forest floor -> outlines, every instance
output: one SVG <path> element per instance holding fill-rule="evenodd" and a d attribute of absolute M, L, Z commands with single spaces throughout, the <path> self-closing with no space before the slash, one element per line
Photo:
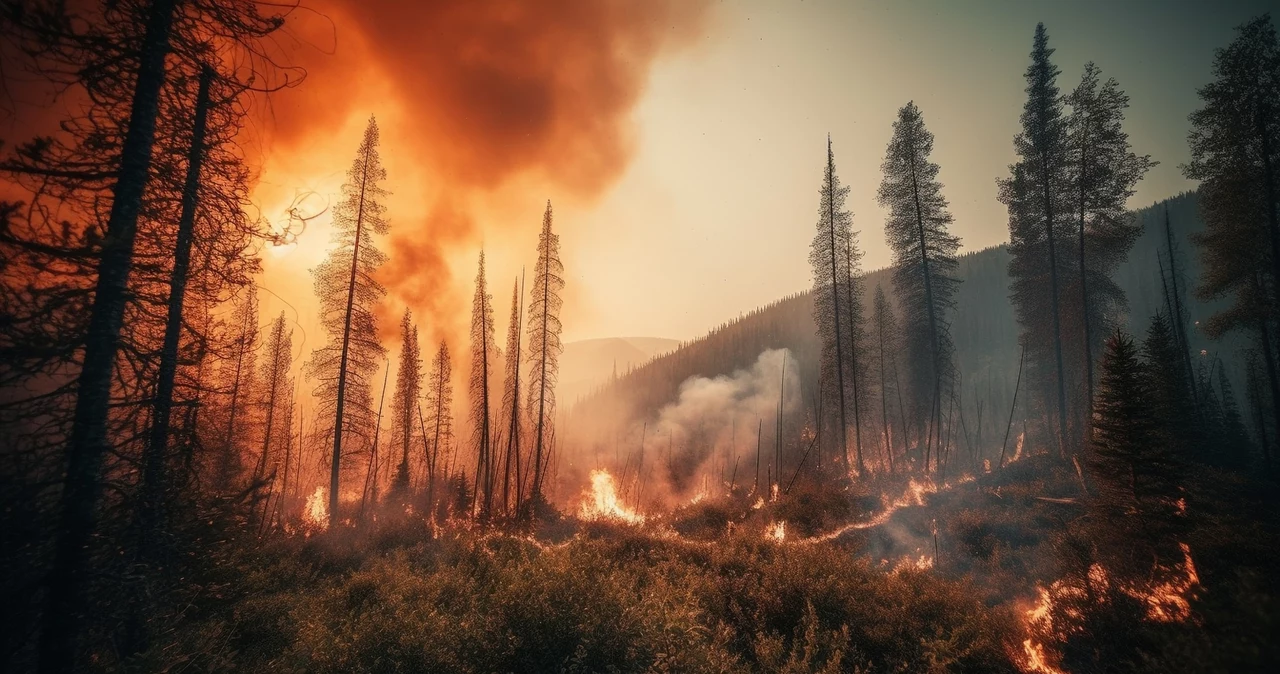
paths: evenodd
<path fill-rule="evenodd" d="M 740 493 L 702 499 L 640 523 L 567 517 L 518 534 L 463 525 L 430 526 L 419 517 L 385 515 L 366 527 L 285 537 L 226 561 L 199 582 L 203 588 L 156 646 L 124 668 L 129 671 L 484 672 L 568 671 L 791 672 L 1093 671 L 1088 654 L 1108 653 L 1107 671 L 1261 671 L 1278 660 L 1270 637 L 1278 617 L 1275 569 L 1268 547 L 1279 541 L 1273 513 L 1222 511 L 1207 486 L 1188 540 L 1199 578 L 1181 590 L 1191 610 L 1185 620 L 1139 621 L 1121 652 L 1099 635 L 1064 634 L 1060 644 L 1032 642 L 1032 622 L 1048 587 L 1063 574 L 1060 549 L 1068 523 L 1082 514 L 1075 476 L 1045 456 L 1036 455 L 992 474 L 961 478 L 942 488 L 897 476 L 832 489 L 798 488 L 769 504 Z M 1237 504 L 1241 483 L 1228 485 Z"/>

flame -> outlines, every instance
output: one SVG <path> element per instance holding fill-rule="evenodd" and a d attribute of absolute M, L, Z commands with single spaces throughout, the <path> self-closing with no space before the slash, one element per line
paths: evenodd
<path fill-rule="evenodd" d="M 1014 456 L 1010 459 L 1009 463 L 1013 463 L 1019 460 L 1022 456 L 1025 437 L 1025 431 L 1020 433 L 1016 441 Z"/>
<path fill-rule="evenodd" d="M 1027 657 L 1024 667 L 1025 671 L 1046 674 L 1065 674 L 1063 671 L 1049 665 L 1047 661 L 1043 645 L 1040 644 L 1029 638 L 1023 641 L 1024 652 Z"/>
<path fill-rule="evenodd" d="M 1139 594 L 1148 604 L 1147 618 L 1157 622 L 1182 622 L 1192 615 L 1188 597 L 1193 596 L 1193 591 L 1199 584 L 1199 576 L 1191 556 L 1189 546 L 1184 543 L 1179 543 L 1185 559 L 1174 576 L 1158 584 L 1146 593 Z"/>
<path fill-rule="evenodd" d="M 645 520 L 644 516 L 626 507 L 618 497 L 613 476 L 605 470 L 592 470 L 590 475 L 591 489 L 583 493 L 583 500 L 580 506 L 580 518 L 587 520 L 611 519 L 633 524 L 642 524 Z"/>
<path fill-rule="evenodd" d="M 1199 577 L 1187 543 L 1178 543 L 1184 556 L 1181 565 L 1173 568 L 1161 567 L 1167 578 L 1148 587 L 1135 584 L 1118 585 L 1117 589 L 1130 597 L 1144 601 L 1148 605 L 1146 619 L 1156 622 L 1180 622 L 1192 618 L 1190 600 L 1199 584 Z M 1082 597 L 1087 588 L 1068 584 L 1066 579 L 1059 579 L 1046 588 L 1037 586 L 1038 597 L 1034 606 L 1025 613 L 1025 624 L 1032 634 L 1056 634 L 1053 623 L 1054 595 Z M 1063 674 L 1049 663 L 1050 657 L 1044 645 L 1031 637 L 1022 642 L 1025 658 L 1022 667 L 1026 673 Z M 1096 596 L 1105 596 L 1111 585 L 1111 579 L 1103 566 L 1095 563 L 1089 568 L 1087 581 Z"/>
<path fill-rule="evenodd" d="M 323 486 L 319 486 L 307 499 L 302 515 L 304 525 L 310 529 L 325 530 L 328 525 L 328 512 L 326 500 L 326 491 Z"/>
<path fill-rule="evenodd" d="M 780 522 L 771 523 L 766 529 L 766 536 L 773 539 L 778 542 L 784 541 L 786 536 L 785 529 L 785 521 L 778 521 Z"/>
<path fill-rule="evenodd" d="M 756 500 L 756 502 L 752 505 L 752 509 L 758 510 L 762 508 L 765 504 L 764 499 L 761 497 Z"/>

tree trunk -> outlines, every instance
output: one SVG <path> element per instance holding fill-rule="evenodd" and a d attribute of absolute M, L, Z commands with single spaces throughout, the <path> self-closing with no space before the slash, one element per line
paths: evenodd
<path fill-rule="evenodd" d="M 215 72 L 207 66 L 202 66 L 200 75 L 191 145 L 188 154 L 188 163 L 182 196 L 181 211 L 174 252 L 174 266 L 171 272 L 165 331 L 152 410 L 152 425 L 144 456 L 139 518 L 139 553 L 144 558 L 148 557 L 152 537 L 164 527 L 163 492 L 165 488 L 169 430 L 182 324 L 183 303 L 189 268 L 201 165 L 204 157 L 204 142 L 209 102 L 209 89 Z"/>
<path fill-rule="evenodd" d="M 331 530 L 338 524 L 339 492 L 339 482 L 347 371 L 352 314 L 354 303 L 363 220 L 365 195 L 368 180 L 369 155 L 373 147 L 368 145 L 364 154 L 359 198 L 357 207 L 356 224 L 347 302 L 345 312 L 342 345 L 340 355 L 332 454 L 329 497 L 329 529 Z"/>
<path fill-rule="evenodd" d="M 155 0 L 150 8 L 139 55 L 139 64 L 106 233 L 103 242 L 78 388 L 72 428 L 67 449 L 67 465 L 59 507 L 59 529 L 52 565 L 45 582 L 48 591 L 39 646 L 39 671 L 43 673 L 68 672 L 75 668 L 76 640 L 87 601 L 84 575 L 87 564 L 89 540 L 95 527 L 95 510 L 101 489 L 99 472 L 109 445 L 107 431 L 112 377 L 127 294 L 127 284 L 133 257 L 138 219 L 151 162 L 160 94 L 165 78 L 164 62 L 170 46 L 170 32 L 174 15 L 174 0 Z"/>

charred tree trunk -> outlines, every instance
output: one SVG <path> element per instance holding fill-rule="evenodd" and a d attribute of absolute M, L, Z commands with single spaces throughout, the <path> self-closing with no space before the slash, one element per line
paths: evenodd
<path fill-rule="evenodd" d="M 200 172 L 203 159 L 210 86 L 215 72 L 207 66 L 203 66 L 200 74 L 192 137 L 182 197 L 181 211 L 174 253 L 174 266 L 171 272 L 165 331 L 157 377 L 156 390 L 152 406 L 152 426 L 144 457 L 139 518 L 139 553 L 145 560 L 149 555 L 151 539 L 164 525 L 164 495 L 170 421 L 182 323 L 183 303 L 189 269 Z"/>
<path fill-rule="evenodd" d="M 95 525 L 102 461 L 110 446 L 107 431 L 112 377 L 127 295 L 127 284 L 132 264 L 138 220 L 151 163 L 159 105 L 159 95 L 165 79 L 165 63 L 175 11 L 175 0 L 155 0 L 150 8 L 141 48 L 128 125 L 121 148 L 121 159 L 99 263 L 93 303 L 90 314 L 71 432 L 67 449 L 67 464 L 59 506 L 59 528 L 51 570 L 45 580 L 47 595 L 39 646 L 38 666 L 41 673 L 69 672 L 76 667 L 76 643 L 87 602 L 85 580 L 89 544 Z"/>

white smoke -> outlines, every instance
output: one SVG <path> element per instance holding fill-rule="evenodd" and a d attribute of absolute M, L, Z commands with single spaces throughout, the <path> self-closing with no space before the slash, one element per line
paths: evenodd
<path fill-rule="evenodd" d="M 707 487 L 719 488 L 722 484 L 733 480 L 733 464 L 737 458 L 737 485 L 753 480 L 757 441 L 767 464 L 777 438 L 779 400 L 783 403 L 784 439 L 798 430 L 790 427 L 801 404 L 801 383 L 795 359 L 787 349 L 770 349 L 761 353 L 751 367 L 716 377 L 694 376 L 681 383 L 677 400 L 660 409 L 654 422 L 649 424 L 650 447 L 661 453 L 666 481 L 673 496 L 697 491 Z"/>

